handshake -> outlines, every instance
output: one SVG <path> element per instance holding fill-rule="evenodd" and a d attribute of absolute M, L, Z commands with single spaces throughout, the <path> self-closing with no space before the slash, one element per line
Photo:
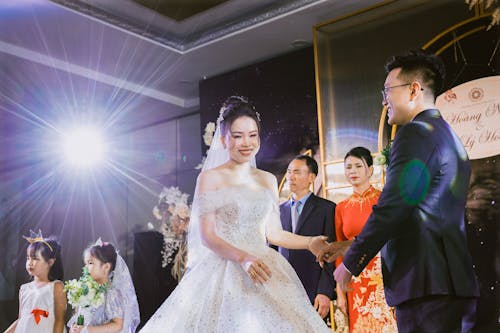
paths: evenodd
<path fill-rule="evenodd" d="M 331 263 L 339 257 L 343 257 L 353 242 L 353 240 L 328 243 L 325 236 L 317 236 L 311 238 L 308 248 L 315 256 L 322 268 L 325 262 Z M 352 275 L 342 263 L 335 269 L 333 278 L 337 281 L 337 286 L 343 291 L 348 291 Z"/>
<path fill-rule="evenodd" d="M 308 248 L 310 252 L 311 252 L 316 256 L 316 260 L 323 266 L 324 262 L 330 263 L 334 261 L 339 257 L 344 256 L 352 242 L 352 240 L 335 242 L 328 243 L 325 236 L 316 236 L 311 238 Z"/>

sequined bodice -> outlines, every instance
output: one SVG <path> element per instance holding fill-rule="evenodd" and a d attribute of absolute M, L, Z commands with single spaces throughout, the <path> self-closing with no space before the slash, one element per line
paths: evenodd
<path fill-rule="evenodd" d="M 215 213 L 216 218 L 217 232 L 220 237 L 229 242 L 242 248 L 265 245 L 265 224 L 274 206 L 278 207 L 273 198 L 272 192 L 264 188 L 248 189 L 234 186 L 225 188 L 212 192 L 206 193 L 200 197 L 200 207 L 201 215 L 209 213 Z"/>

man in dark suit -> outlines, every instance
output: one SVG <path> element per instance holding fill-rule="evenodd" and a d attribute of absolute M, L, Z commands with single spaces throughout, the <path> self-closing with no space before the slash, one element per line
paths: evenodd
<path fill-rule="evenodd" d="M 379 200 L 361 233 L 353 242 L 334 274 L 339 287 L 345 290 L 353 275 L 357 276 L 376 253 L 381 250 L 383 278 L 387 303 L 396 308 L 396 315 L 399 332 L 469 332 L 474 325 L 475 309 L 478 290 L 471 257 L 467 247 L 464 214 L 466 195 L 469 183 L 470 165 L 463 145 L 435 107 L 435 98 L 442 86 L 444 74 L 444 66 L 438 57 L 414 50 L 406 55 L 393 57 L 386 66 L 387 74 L 383 91 L 383 105 L 387 107 L 389 124 L 400 126 L 392 145 L 386 183 Z M 320 254 L 319 259 L 332 260 L 334 244 L 325 256 Z"/>
<path fill-rule="evenodd" d="M 283 229 L 298 234 L 306 236 L 314 236 L 323 235 L 328 236 L 329 241 L 333 241 L 335 203 L 316 196 L 310 190 L 310 186 L 314 181 L 318 172 L 318 165 L 314 159 L 305 155 L 299 155 L 292 160 L 288 167 L 286 176 L 292 195 L 291 199 L 280 205 L 280 216 Z M 304 250 L 291 250 L 279 247 L 279 251 L 290 263 L 295 270 L 305 289 L 312 303 L 319 314 L 323 319 L 328 313 L 331 300 L 334 294 L 335 287 L 332 275 L 319 266 L 311 252 Z M 330 272 L 334 268 L 330 267 Z"/>

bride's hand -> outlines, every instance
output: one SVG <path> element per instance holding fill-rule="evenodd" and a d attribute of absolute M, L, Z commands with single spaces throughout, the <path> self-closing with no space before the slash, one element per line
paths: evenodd
<path fill-rule="evenodd" d="M 327 239 L 329 238 L 325 236 L 313 236 L 315 237 L 310 237 L 308 246 L 308 250 L 316 256 L 328 246 Z"/>
<path fill-rule="evenodd" d="M 337 241 L 330 243 L 319 252 L 319 254 L 316 254 L 317 260 L 321 264 L 326 261 L 326 262 L 331 263 L 335 261 L 336 259 L 345 255 L 353 241 L 351 239 L 347 241 Z"/>
<path fill-rule="evenodd" d="M 256 257 L 249 254 L 247 254 L 243 259 L 240 264 L 245 271 L 247 273 L 254 283 L 258 283 L 262 284 L 266 282 L 271 276 L 271 272 L 269 268 L 263 261 Z"/>

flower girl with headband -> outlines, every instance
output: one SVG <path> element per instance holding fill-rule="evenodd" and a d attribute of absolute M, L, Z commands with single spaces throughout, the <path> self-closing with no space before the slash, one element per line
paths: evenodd
<path fill-rule="evenodd" d="M 71 333 L 85 333 L 108 332 L 134 333 L 140 321 L 138 304 L 135 291 L 129 271 L 124 260 L 117 252 L 115 248 L 111 243 L 102 242 L 100 238 L 95 244 L 88 247 L 84 252 L 84 261 L 91 278 L 96 281 L 99 285 L 108 285 L 105 294 L 103 304 L 96 307 L 91 307 L 80 309 L 72 316 L 68 323 Z M 84 325 L 77 325 L 77 319 L 80 314 L 83 314 L 84 320 Z"/>
<path fill-rule="evenodd" d="M 60 333 L 65 332 L 64 319 L 67 304 L 64 286 L 62 282 L 63 274 L 60 245 L 54 240 L 50 239 L 44 239 L 40 230 L 36 235 L 32 230 L 30 237 L 24 237 L 30 243 L 27 249 L 26 266 L 27 273 L 33 278 L 33 281 L 22 285 L 19 292 L 19 318 L 3 333 L 9 333 L 13 332 L 18 333 L 44 333 L 49 332 Z"/>

